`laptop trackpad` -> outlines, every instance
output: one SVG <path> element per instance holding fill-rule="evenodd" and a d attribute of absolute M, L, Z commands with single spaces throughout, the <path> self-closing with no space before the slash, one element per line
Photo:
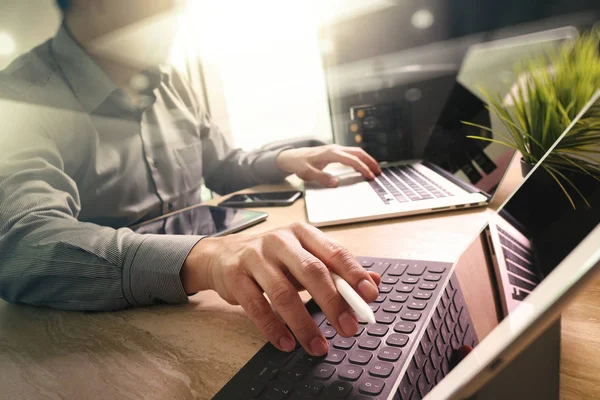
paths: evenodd
<path fill-rule="evenodd" d="M 347 186 L 365 181 L 365 178 L 361 175 L 354 173 L 350 173 L 352 174 L 346 174 L 338 176 L 339 181 L 339 185 L 337 186 Z"/>

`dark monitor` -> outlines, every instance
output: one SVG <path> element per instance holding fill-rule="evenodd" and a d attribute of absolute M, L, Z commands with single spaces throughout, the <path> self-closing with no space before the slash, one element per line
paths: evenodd
<path fill-rule="evenodd" d="M 535 0 L 528 2 L 513 0 L 502 2 L 487 0 L 441 0 L 401 1 L 384 1 L 362 2 L 357 11 L 353 8 L 358 2 L 348 1 L 349 12 L 325 21 L 319 29 L 334 138 L 337 143 L 366 146 L 365 140 L 360 143 L 354 141 L 355 135 L 348 128 L 352 107 L 364 105 L 384 105 L 393 109 L 394 126 L 384 135 L 378 135 L 382 141 L 371 153 L 382 161 L 421 158 L 435 124 L 455 86 L 457 77 L 467 50 L 473 45 L 570 25 L 579 28 L 589 28 L 600 19 L 600 3 L 594 0 Z M 400 138 L 401 150 L 377 154 L 377 150 L 398 142 L 393 138 Z"/>

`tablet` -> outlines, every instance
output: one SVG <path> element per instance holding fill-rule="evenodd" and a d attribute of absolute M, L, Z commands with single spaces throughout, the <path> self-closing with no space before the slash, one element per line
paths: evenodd
<path fill-rule="evenodd" d="M 251 211 L 243 209 L 202 205 L 198 205 L 169 214 L 129 227 L 137 233 L 151 234 L 191 235 L 215 236 L 222 236 L 242 230 L 266 220 L 268 214 L 263 212 Z"/>

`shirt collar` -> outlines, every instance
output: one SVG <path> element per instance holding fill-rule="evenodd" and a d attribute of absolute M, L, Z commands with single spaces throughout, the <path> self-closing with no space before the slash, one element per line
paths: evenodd
<path fill-rule="evenodd" d="M 89 56 L 85 51 L 75 40 L 63 24 L 53 39 L 51 45 L 57 61 L 74 93 L 87 112 L 93 112 L 113 93 L 118 91 L 118 88 L 110 78 Z M 168 66 L 160 66 L 148 70 L 144 72 L 149 80 L 149 87 L 142 93 L 151 98 L 150 104 L 154 102 L 153 90 L 157 88 L 162 82 L 167 82 L 172 69 Z"/>
<path fill-rule="evenodd" d="M 114 92 L 117 88 L 113 81 L 108 76 L 86 53 L 83 49 L 73 38 L 63 24 L 52 41 L 51 45 L 57 62 L 58 63 L 74 93 L 87 111 L 92 112 Z"/>

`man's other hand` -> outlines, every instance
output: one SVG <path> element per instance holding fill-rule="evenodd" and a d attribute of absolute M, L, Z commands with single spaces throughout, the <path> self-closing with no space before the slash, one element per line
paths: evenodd
<path fill-rule="evenodd" d="M 316 181 L 326 186 L 333 187 L 337 186 L 339 182 L 337 178 L 333 177 L 322 170 L 330 163 L 338 162 L 351 167 L 363 175 L 366 179 L 371 180 L 381 173 L 381 169 L 376 161 L 362 149 L 357 147 L 346 147 L 338 145 L 325 145 L 325 146 L 306 148 L 290 149 L 282 151 L 277 158 L 278 165 L 284 172 L 294 173 L 302 179 L 306 181 Z"/>
<path fill-rule="evenodd" d="M 337 290 L 330 275 L 330 270 L 341 276 L 368 302 L 374 301 L 378 295 L 378 286 L 381 280 L 377 273 L 366 271 L 345 248 L 329 239 L 318 229 L 304 223 L 296 223 L 287 227 L 256 235 L 233 235 L 220 238 L 204 238 L 193 248 L 183 266 L 181 273 L 182 283 L 187 293 L 210 289 L 214 290 L 230 304 L 241 305 L 265 337 L 278 349 L 289 352 L 295 348 L 295 341 L 286 324 L 309 354 L 320 356 L 327 352 L 327 341 L 307 311 L 297 290 L 307 289 L 339 334 L 345 337 L 352 337 L 358 330 L 358 321 L 353 311 Z M 263 294 L 267 295 L 281 319 L 275 313 Z"/>

